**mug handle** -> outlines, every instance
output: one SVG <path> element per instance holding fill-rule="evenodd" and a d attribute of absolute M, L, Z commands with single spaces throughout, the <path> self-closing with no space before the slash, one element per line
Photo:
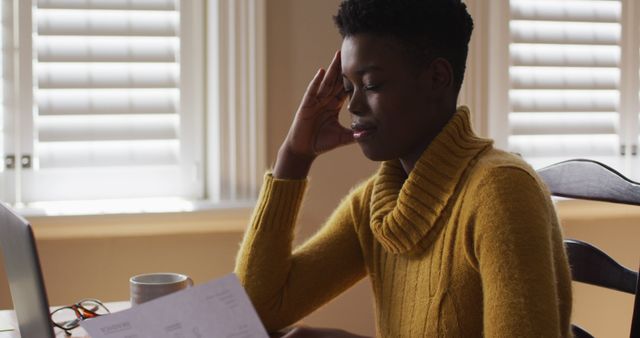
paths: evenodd
<path fill-rule="evenodd" d="M 192 287 L 194 284 L 193 279 L 191 277 L 187 277 L 187 282 L 188 286 L 186 287 Z"/>

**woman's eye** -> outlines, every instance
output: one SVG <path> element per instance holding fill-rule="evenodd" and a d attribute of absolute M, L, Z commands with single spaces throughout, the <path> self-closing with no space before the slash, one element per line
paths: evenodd
<path fill-rule="evenodd" d="M 379 86 L 378 85 L 370 84 L 371 85 L 366 85 L 365 84 L 364 89 L 368 91 L 373 90 L 379 89 L 378 88 Z"/>

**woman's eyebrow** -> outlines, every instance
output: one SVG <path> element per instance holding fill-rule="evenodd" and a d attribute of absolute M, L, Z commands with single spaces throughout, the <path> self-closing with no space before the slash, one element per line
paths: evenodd
<path fill-rule="evenodd" d="M 375 65 L 368 65 L 357 69 L 355 72 L 356 75 L 361 76 L 366 75 L 364 74 L 375 72 L 379 72 L 383 71 L 383 68 L 379 66 Z M 347 77 L 345 73 L 341 75 L 345 78 Z"/>
<path fill-rule="evenodd" d="M 356 72 L 356 73 L 361 74 L 377 71 L 383 71 L 383 68 L 379 66 L 375 65 L 369 65 L 358 69 Z"/>

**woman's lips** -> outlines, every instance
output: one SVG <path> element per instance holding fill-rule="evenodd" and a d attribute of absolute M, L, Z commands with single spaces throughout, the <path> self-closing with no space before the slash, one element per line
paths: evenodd
<path fill-rule="evenodd" d="M 361 139 L 372 134 L 375 131 L 372 129 L 368 130 L 365 130 L 353 131 L 353 136 L 355 140 Z"/>
<path fill-rule="evenodd" d="M 353 135 L 354 139 L 359 140 L 369 136 L 373 134 L 376 130 L 375 126 L 374 125 L 362 124 L 352 124 L 351 128 L 353 132 Z"/>

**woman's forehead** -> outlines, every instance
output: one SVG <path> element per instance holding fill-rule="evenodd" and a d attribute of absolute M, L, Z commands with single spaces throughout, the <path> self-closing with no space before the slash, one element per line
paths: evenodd
<path fill-rule="evenodd" d="M 392 37 L 383 37 L 366 34 L 357 34 L 359 35 L 347 36 L 343 41 L 341 51 L 341 60 L 343 73 L 348 74 L 361 74 L 367 72 L 379 72 L 389 70 L 393 70 L 407 63 L 407 55 L 406 48 L 396 39 Z"/>

